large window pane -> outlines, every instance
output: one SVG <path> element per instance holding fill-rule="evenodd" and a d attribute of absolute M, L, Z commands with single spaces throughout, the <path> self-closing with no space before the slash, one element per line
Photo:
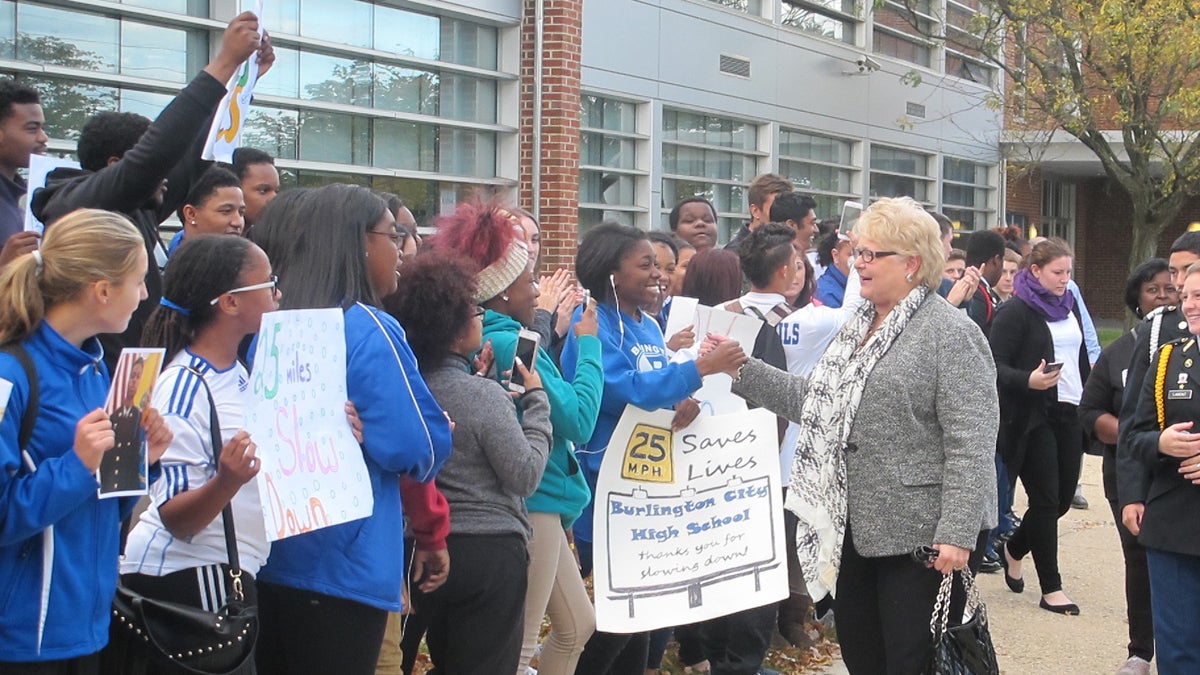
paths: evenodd
<path fill-rule="evenodd" d="M 666 140 L 675 140 L 698 144 L 715 145 L 746 150 L 755 150 L 757 141 L 757 127 L 744 121 L 672 110 L 665 110 L 664 115 L 664 136 Z"/>
<path fill-rule="evenodd" d="M 118 19 L 21 3 L 17 7 L 17 26 L 19 31 L 17 56 L 19 60 L 111 73 L 117 73 L 120 57 L 120 26 Z"/>
<path fill-rule="evenodd" d="M 581 170 L 580 175 L 580 193 L 579 200 L 584 203 L 622 205 L 636 203 L 636 177 L 629 175 L 590 170 Z"/>
<path fill-rule="evenodd" d="M 276 60 L 268 75 L 256 83 L 255 94 L 272 95 L 293 98 L 299 97 L 299 65 L 300 55 L 297 50 L 275 46 L 274 49 Z"/>
<path fill-rule="evenodd" d="M 852 145 L 849 141 L 797 131 L 783 129 L 780 135 L 780 155 L 841 164 L 849 164 L 851 160 Z"/>
<path fill-rule="evenodd" d="M 188 33 L 182 30 L 124 21 L 121 32 L 121 72 L 126 75 L 184 83 L 188 82 Z"/>
<path fill-rule="evenodd" d="M 685 175 L 721 180 L 750 181 L 756 173 L 756 161 L 754 157 L 718 150 L 709 150 L 665 144 L 663 148 L 663 167 L 665 173 Z"/>
<path fill-rule="evenodd" d="M 581 137 L 582 144 L 580 163 L 586 165 L 603 166 L 622 169 L 633 169 L 636 165 L 636 141 L 627 138 L 606 136 L 592 132 L 584 132 Z"/>
<path fill-rule="evenodd" d="M 307 52 L 300 52 L 300 85 L 308 99 L 350 105 L 371 106 L 371 95 L 372 75 L 370 62 L 329 56 Z"/>
<path fill-rule="evenodd" d="M 368 119 L 344 114 L 313 111 L 301 111 L 300 116 L 300 159 L 318 161 L 365 165 L 369 164 L 370 138 L 370 127 Z"/>
<path fill-rule="evenodd" d="M 762 0 L 710 0 L 710 1 L 727 8 L 745 12 L 755 15 L 761 15 Z"/>
<path fill-rule="evenodd" d="M 781 23 L 811 34 L 852 44 L 855 40 L 855 23 L 838 14 L 857 14 L 854 0 L 781 0 Z"/>
<path fill-rule="evenodd" d="M 209 18 L 209 5 L 208 0 L 118 0 L 123 4 L 157 10 L 206 18 Z M 270 0 L 267 5 L 276 4 L 276 0 Z M 264 6 L 264 14 L 267 13 Z"/>
<path fill-rule="evenodd" d="M 374 94 L 374 107 L 402 112 L 433 115 L 438 115 L 439 82 L 437 73 L 408 69 L 392 65 L 376 64 L 374 68 L 375 89 Z"/>
<path fill-rule="evenodd" d="M 871 173 L 870 181 L 870 193 L 872 198 L 895 197 L 907 196 L 919 201 L 928 201 L 928 184 L 924 181 L 910 177 Z"/>
<path fill-rule="evenodd" d="M 373 146 L 374 150 L 373 161 L 374 166 L 398 169 L 430 171 L 436 171 L 436 128 L 432 126 L 399 121 L 398 120 L 375 120 L 374 127 Z"/>
<path fill-rule="evenodd" d="M 928 156 L 901 150 L 877 146 L 872 149 L 870 167 L 875 170 L 912 174 L 924 175 L 928 174 Z"/>
<path fill-rule="evenodd" d="M 337 43 L 361 47 L 371 47 L 373 34 L 372 7 L 370 3 L 353 0 L 303 0 L 300 9 L 300 34 L 309 37 Z"/>
<path fill-rule="evenodd" d="M 494 177 L 496 161 L 495 134 L 491 133 L 447 128 L 443 127 L 440 131 L 439 140 L 439 170 L 445 173 L 486 177 Z"/>
<path fill-rule="evenodd" d="M 581 127 L 625 132 L 630 133 L 636 131 L 636 104 L 590 95 L 584 95 L 581 99 L 582 112 L 581 119 Z"/>
<path fill-rule="evenodd" d="M 491 123 L 496 121 L 496 85 L 494 81 L 449 73 L 442 73 L 440 84 L 440 115 L 450 119 Z"/>
<path fill-rule="evenodd" d="M 16 4 L 8 0 L 0 0 L 0 58 L 16 58 Z"/>
<path fill-rule="evenodd" d="M 950 158 L 945 158 L 943 164 L 943 179 L 963 183 L 987 183 L 987 167 L 965 160 Z"/>
<path fill-rule="evenodd" d="M 264 12 L 263 23 L 268 26 L 271 33 L 279 33 L 295 35 L 300 34 L 300 0 L 269 0 L 264 3 Z"/>
<path fill-rule="evenodd" d="M 441 19 L 441 34 L 440 57 L 442 61 L 493 70 L 497 68 L 497 33 L 496 28 L 452 19 Z"/>
<path fill-rule="evenodd" d="M 442 20 L 436 17 L 380 5 L 374 5 L 374 49 L 401 55 L 436 60 L 440 58 L 439 41 Z"/>
<path fill-rule="evenodd" d="M 23 76 L 19 79 L 39 91 L 46 122 L 45 129 L 48 136 L 55 139 L 77 140 L 81 128 L 88 118 L 98 112 L 117 109 L 119 97 L 117 88 L 67 80 Z"/>
<path fill-rule="evenodd" d="M 835 167 L 797 162 L 781 161 L 781 169 L 791 181 L 798 192 L 807 193 L 817 190 L 822 191 L 847 193 L 853 189 L 851 170 Z"/>
<path fill-rule="evenodd" d="M 120 111 L 138 114 L 154 120 L 168 104 L 174 99 L 173 95 L 124 89 L 120 93 Z"/>
<path fill-rule="evenodd" d="M 249 112 L 246 125 L 243 132 L 242 141 L 244 145 L 260 149 L 278 158 L 297 159 L 297 140 L 299 125 L 299 114 L 295 111 L 273 109 L 254 106 Z"/>

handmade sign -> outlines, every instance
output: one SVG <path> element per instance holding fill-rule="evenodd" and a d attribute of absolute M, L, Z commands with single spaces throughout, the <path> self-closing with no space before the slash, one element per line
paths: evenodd
<path fill-rule="evenodd" d="M 268 540 L 272 541 L 369 516 L 373 510 L 373 494 L 361 448 L 353 436 L 344 408 L 347 399 L 344 319 L 340 309 L 278 311 L 264 314 L 255 351 L 244 426 L 255 443 L 262 467 L 256 476 Z"/>
<path fill-rule="evenodd" d="M 688 624 L 779 601 L 788 594 L 782 515 L 782 488 L 779 482 L 775 415 L 760 409 L 713 417 L 699 416 L 690 427 L 671 433 L 672 411 L 648 412 L 628 405 L 613 433 L 598 479 L 594 523 L 594 582 L 597 628 L 605 632 L 628 633 Z"/>
<path fill-rule="evenodd" d="M 30 155 L 25 203 L 25 211 L 24 230 L 36 232 L 41 235 L 44 231 L 45 224 L 34 216 L 31 209 L 34 192 L 39 189 L 45 187 L 48 175 L 54 170 L 60 168 L 80 169 L 80 164 L 73 160 L 50 156 L 34 154 Z"/>
<path fill-rule="evenodd" d="M 227 92 L 218 107 L 202 155 L 204 160 L 217 161 L 233 164 L 233 151 L 241 145 L 241 137 L 252 99 L 259 72 L 256 52 L 236 70 L 227 87 Z M 256 0 L 253 11 L 259 19 L 259 37 L 263 38 L 264 28 L 262 23 L 263 11 L 263 0 Z"/>
<path fill-rule="evenodd" d="M 148 461 L 141 418 L 151 400 L 152 392 L 165 356 L 165 349 L 157 348 L 144 349 L 129 348 L 121 350 L 105 405 L 105 412 L 109 415 L 115 439 L 114 447 L 103 454 L 97 475 L 100 484 L 98 497 L 103 498 L 148 494 Z"/>

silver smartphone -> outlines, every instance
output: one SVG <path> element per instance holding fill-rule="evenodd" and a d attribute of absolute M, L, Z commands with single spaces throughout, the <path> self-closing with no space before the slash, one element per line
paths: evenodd
<path fill-rule="evenodd" d="M 509 389 L 519 393 L 525 393 L 525 381 L 516 365 L 517 358 L 523 363 L 526 369 L 532 370 L 534 366 L 540 335 L 533 331 L 526 329 L 520 329 L 514 356 L 514 360 L 510 367 L 511 372 L 509 384 Z"/>
<path fill-rule="evenodd" d="M 864 209 L 860 202 L 848 201 L 843 204 L 839 227 L 839 233 L 849 235 L 855 226 Z"/>

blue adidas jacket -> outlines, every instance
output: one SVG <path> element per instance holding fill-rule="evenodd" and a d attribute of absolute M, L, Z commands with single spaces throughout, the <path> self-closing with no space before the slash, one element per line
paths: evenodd
<path fill-rule="evenodd" d="M 39 412 L 27 449 L 36 471 L 22 457 L 18 442 L 21 420 L 29 402 L 30 386 L 20 363 L 10 354 L 0 354 L 0 377 L 14 384 L 0 427 L 0 659 L 11 661 L 45 661 L 71 658 L 97 652 L 107 644 L 111 602 L 116 588 L 120 521 L 131 509 L 136 499 L 97 499 L 98 482 L 73 451 L 76 424 L 85 414 L 104 405 L 110 381 L 98 339 L 90 338 L 81 349 L 71 345 L 44 321 L 23 344 L 34 362 L 39 382 Z"/>
<path fill-rule="evenodd" d="M 383 609 L 399 612 L 404 568 L 403 526 L 398 476 L 406 475 L 423 482 L 431 481 L 453 448 L 448 420 L 418 373 L 417 363 L 406 341 L 404 331 L 391 316 L 359 302 L 345 312 L 348 394 L 363 424 L 364 455 L 374 497 L 373 516 L 274 541 L 269 558 L 257 577 L 262 581 L 348 599 Z"/>
<path fill-rule="evenodd" d="M 577 456 L 592 493 L 592 500 L 573 526 L 576 538 L 592 542 L 594 494 L 600 467 L 612 433 L 627 403 L 646 410 L 670 408 L 701 387 L 701 377 L 694 361 L 678 363 L 669 362 L 661 330 L 654 318 L 643 311 L 641 322 L 623 313 L 612 304 L 605 303 L 597 305 L 597 310 L 604 376 L 604 384 L 599 416 L 590 440 L 577 448 Z M 579 347 L 573 331 L 568 331 L 561 357 L 563 376 L 574 381 Z M 581 312 L 577 310 L 573 320 L 578 321 Z"/>

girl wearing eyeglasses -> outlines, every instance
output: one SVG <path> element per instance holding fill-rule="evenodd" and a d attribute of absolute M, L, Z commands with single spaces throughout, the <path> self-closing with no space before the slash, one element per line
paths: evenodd
<path fill-rule="evenodd" d="M 736 372 L 735 392 L 801 425 L 786 507 L 797 516 L 797 555 L 814 601 L 834 592 L 838 624 L 854 628 L 838 632 L 843 655 L 849 673 L 916 673 L 927 667 L 933 651 L 927 626 L 943 576 L 979 563 L 988 531 L 996 522 L 994 453 L 998 414 L 994 367 L 986 340 L 973 322 L 936 295 L 944 262 L 937 224 L 921 206 L 909 198 L 884 198 L 869 206 L 856 225 L 855 265 L 865 301 L 838 332 L 808 377 L 784 373 L 754 358 Z M 956 580 L 950 617 L 961 617 L 964 598 Z M 937 551 L 932 560 L 915 561 L 912 554 L 922 546 Z"/>
<path fill-rule="evenodd" d="M 143 337 L 143 346 L 165 348 L 167 364 L 154 389 L 153 405 L 161 410 L 175 437 L 162 460 L 162 478 L 151 484 L 150 505 L 130 532 L 121 569 L 123 584 L 142 595 L 216 611 L 232 592 L 221 510 L 232 503 L 243 592 L 250 605 L 258 602 L 254 579 L 269 553 L 255 476 L 260 467 L 252 440 L 242 428 L 247 371 L 236 355 L 241 338 L 257 331 L 263 314 L 278 308 L 279 293 L 270 262 L 261 248 L 240 237 L 209 235 L 186 239 L 173 256 L 160 304 L 149 317 Z M 116 630 L 105 657 L 120 663 L 123 634 Z M 217 412 L 222 447 L 212 447 L 210 395 Z"/>
<path fill-rule="evenodd" d="M 407 491 L 401 507 L 401 480 L 411 478 L 419 490 L 432 490 L 432 480 L 451 452 L 450 421 L 425 384 L 402 327 L 380 308 L 380 299 L 396 291 L 400 245 L 396 222 L 384 200 L 363 187 L 337 184 L 285 192 L 270 203 L 252 232 L 252 240 L 263 248 L 280 276 L 283 309 L 339 308 L 343 310 L 348 394 L 363 424 L 362 450 L 375 500 L 372 516 L 276 541 L 258 579 L 259 609 L 262 625 L 255 659 L 261 672 L 364 675 L 375 672 L 389 613 L 401 610 L 401 586 L 404 579 L 403 516 L 419 500 Z"/>

